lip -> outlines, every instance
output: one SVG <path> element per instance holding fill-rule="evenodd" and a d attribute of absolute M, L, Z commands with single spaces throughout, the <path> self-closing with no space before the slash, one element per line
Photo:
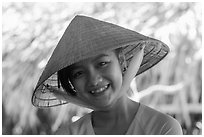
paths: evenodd
<path fill-rule="evenodd" d="M 109 89 L 110 85 L 111 84 L 106 84 L 108 85 L 97 87 L 99 88 L 95 88 L 89 91 L 90 94 L 94 96 L 98 96 L 102 95 Z"/>

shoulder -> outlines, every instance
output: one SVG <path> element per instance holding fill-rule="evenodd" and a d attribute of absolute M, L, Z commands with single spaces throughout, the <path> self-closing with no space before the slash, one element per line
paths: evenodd
<path fill-rule="evenodd" d="M 89 113 L 85 115 L 78 120 L 68 125 L 61 126 L 57 131 L 55 134 L 58 135 L 71 135 L 82 134 L 86 134 L 83 132 L 86 132 L 86 128 L 90 121 L 90 113 Z"/>
<path fill-rule="evenodd" d="M 182 134 L 182 130 L 180 125 L 178 121 L 172 117 L 147 106 L 141 104 L 141 105 L 138 112 L 138 116 L 140 123 L 144 130 L 146 134 Z"/>

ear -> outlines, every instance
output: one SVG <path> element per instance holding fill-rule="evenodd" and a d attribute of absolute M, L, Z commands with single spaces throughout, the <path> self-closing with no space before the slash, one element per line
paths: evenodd
<path fill-rule="evenodd" d="M 119 63 L 121 68 L 121 71 L 124 77 L 124 74 L 127 69 L 127 64 L 125 56 L 123 52 L 123 50 L 119 50 L 117 54 L 118 56 Z"/>
<path fill-rule="evenodd" d="M 137 73 L 139 69 L 143 59 L 144 51 L 145 43 L 141 43 L 140 47 L 133 57 L 132 56 L 131 62 L 130 62 L 126 71 L 124 75 L 123 82 L 123 84 L 121 90 L 126 91 L 128 90 L 131 82 Z"/>

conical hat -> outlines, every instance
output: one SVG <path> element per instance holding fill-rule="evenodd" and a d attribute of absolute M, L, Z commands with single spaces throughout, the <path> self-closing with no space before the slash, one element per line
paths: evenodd
<path fill-rule="evenodd" d="M 139 47 L 140 44 L 145 42 L 146 46 L 145 46 L 143 59 L 140 67 L 136 75 L 138 75 L 152 67 L 165 57 L 168 53 L 169 49 L 167 45 L 160 41 L 143 35 L 134 31 L 106 22 L 102 21 L 90 17 L 78 15 L 74 17 L 74 18 L 68 26 L 52 54 L 40 78 L 33 93 L 32 100 L 32 104 L 37 107 L 50 107 L 65 104 L 69 102 L 65 101 L 59 100 L 44 86 L 48 84 L 54 87 L 58 87 L 57 72 L 63 68 L 80 61 L 85 59 L 96 55 L 109 50 L 113 50 L 122 47 L 124 51 L 126 58 L 127 64 L 130 62 L 134 53 Z M 61 88 L 60 85 L 61 90 L 65 90 Z"/>

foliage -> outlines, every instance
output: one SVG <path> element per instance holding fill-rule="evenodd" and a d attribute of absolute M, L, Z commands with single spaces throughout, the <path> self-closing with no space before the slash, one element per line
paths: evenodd
<path fill-rule="evenodd" d="M 122 26 L 159 39 L 163 41 L 170 46 L 171 52 L 160 64 L 143 74 L 137 78 L 138 99 L 144 103 L 171 115 L 178 119 L 181 124 L 185 134 L 201 134 L 202 127 L 200 126 L 202 122 L 201 115 L 201 105 L 202 101 L 201 96 L 202 90 L 201 79 L 201 26 L 201 3 L 11 3 L 2 3 L 2 73 L 3 77 L 2 86 L 3 93 L 2 94 L 2 128 L 3 134 L 52 134 L 58 127 L 61 124 L 72 121 L 73 116 L 81 116 L 90 111 L 71 104 L 59 107 L 44 110 L 35 108 L 31 104 L 31 98 L 32 92 L 43 69 L 51 54 L 71 19 L 77 14 L 81 14 L 90 16 L 117 24 Z M 161 88 L 158 84 L 168 86 Z"/>

